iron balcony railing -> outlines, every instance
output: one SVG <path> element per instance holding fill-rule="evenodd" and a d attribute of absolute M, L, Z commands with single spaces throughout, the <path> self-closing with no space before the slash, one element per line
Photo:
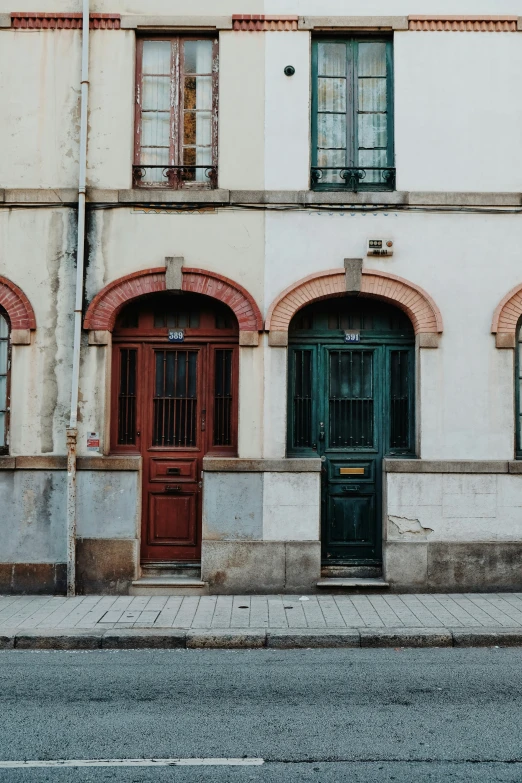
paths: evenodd
<path fill-rule="evenodd" d="M 333 190 L 338 191 L 345 190 L 350 192 L 367 191 L 390 191 L 395 190 L 396 178 L 396 169 L 391 167 L 311 167 L 311 184 L 313 190 Z"/>
<path fill-rule="evenodd" d="M 217 188 L 218 166 L 201 165 L 189 166 L 143 165 L 133 165 L 133 187 L 159 187 L 177 189 L 190 188 L 213 189 Z"/>

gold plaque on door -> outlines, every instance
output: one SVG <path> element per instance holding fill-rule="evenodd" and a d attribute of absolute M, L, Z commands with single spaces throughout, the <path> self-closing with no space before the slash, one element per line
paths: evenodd
<path fill-rule="evenodd" d="M 364 475 L 365 471 L 365 467 L 354 467 L 352 468 L 340 468 L 340 474 L 343 475 Z"/>

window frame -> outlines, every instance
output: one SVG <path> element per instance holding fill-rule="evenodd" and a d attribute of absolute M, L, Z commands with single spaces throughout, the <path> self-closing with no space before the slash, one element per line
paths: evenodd
<path fill-rule="evenodd" d="M 219 42 L 216 35 L 175 34 L 171 35 L 158 34 L 137 37 L 136 43 L 134 137 L 133 187 L 152 189 L 185 189 L 204 190 L 217 188 L 218 164 L 218 113 L 219 91 Z M 185 76 L 183 58 L 183 43 L 187 41 L 201 41 L 212 41 L 212 96 L 211 163 L 204 167 L 210 169 L 207 182 L 188 182 L 183 180 L 179 169 L 194 167 L 183 164 L 184 134 L 184 119 L 183 83 Z M 166 181 L 157 183 L 141 182 L 140 169 L 147 168 L 141 161 L 141 137 L 142 119 L 141 98 L 143 91 L 143 44 L 148 41 L 167 41 L 171 43 L 171 58 L 170 87 L 171 103 L 170 108 L 169 163 L 163 167 L 169 171 Z"/>
<path fill-rule="evenodd" d="M 11 408 L 10 404 L 11 400 L 11 354 L 12 350 L 11 339 L 11 325 L 9 317 L 6 311 L 0 307 L 0 315 L 5 320 L 7 327 L 7 336 L 6 340 L 7 346 L 7 356 L 6 371 L 5 375 L 6 379 L 6 393 L 4 427 L 4 443 L 0 443 L 0 456 L 4 456 L 9 454 L 9 443 L 10 421 Z"/>
<path fill-rule="evenodd" d="M 318 191 L 381 192 L 396 190 L 394 128 L 394 55 L 393 36 L 387 35 L 361 34 L 359 35 L 327 35 L 313 36 L 311 51 L 311 73 L 312 77 L 311 90 L 311 167 L 310 186 L 312 190 Z M 386 73 L 387 95 L 386 105 L 387 121 L 387 166 L 381 168 L 390 171 L 389 180 L 377 183 L 366 183 L 361 179 L 347 176 L 345 185 L 338 183 L 322 183 L 313 173 L 322 167 L 317 165 L 318 154 L 318 43 L 345 44 L 351 51 L 351 72 L 347 87 L 347 145 L 346 150 L 348 159 L 344 169 L 356 171 L 367 167 L 356 165 L 355 160 L 358 152 L 357 129 L 358 100 L 355 89 L 357 76 L 357 59 L 353 54 L 358 43 L 386 43 Z"/>

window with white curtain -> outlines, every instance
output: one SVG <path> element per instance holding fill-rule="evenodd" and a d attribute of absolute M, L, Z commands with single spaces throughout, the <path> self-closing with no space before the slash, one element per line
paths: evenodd
<path fill-rule="evenodd" d="M 314 40 L 312 50 L 313 81 L 312 100 L 312 162 L 311 181 L 314 189 L 347 190 L 389 190 L 395 188 L 395 177 L 393 143 L 393 115 L 392 40 L 369 37 L 353 38 L 328 38 Z"/>
<path fill-rule="evenodd" d="M 211 188 L 217 186 L 217 86 L 218 62 L 217 39 L 173 38 L 138 39 L 137 56 L 134 181 L 135 186 L 186 188 Z"/>
<path fill-rule="evenodd" d="M 0 454 L 7 454 L 8 446 L 8 424 L 9 402 L 9 385 L 8 381 L 9 367 L 9 326 L 7 317 L 0 308 Z"/>

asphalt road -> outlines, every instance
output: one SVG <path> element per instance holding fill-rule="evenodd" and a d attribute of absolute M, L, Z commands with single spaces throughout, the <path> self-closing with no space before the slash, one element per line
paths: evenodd
<path fill-rule="evenodd" d="M 438 782 L 480 781 L 489 783 L 522 780 L 522 650 L 511 649 L 347 650 L 260 651 L 184 651 L 0 652 L 0 781 L 19 783 L 65 782 L 168 783 L 219 781 L 281 781 L 325 783 Z M 4 769 L 1 760 L 172 758 L 264 758 L 265 764 L 255 767 L 165 767 Z"/>

